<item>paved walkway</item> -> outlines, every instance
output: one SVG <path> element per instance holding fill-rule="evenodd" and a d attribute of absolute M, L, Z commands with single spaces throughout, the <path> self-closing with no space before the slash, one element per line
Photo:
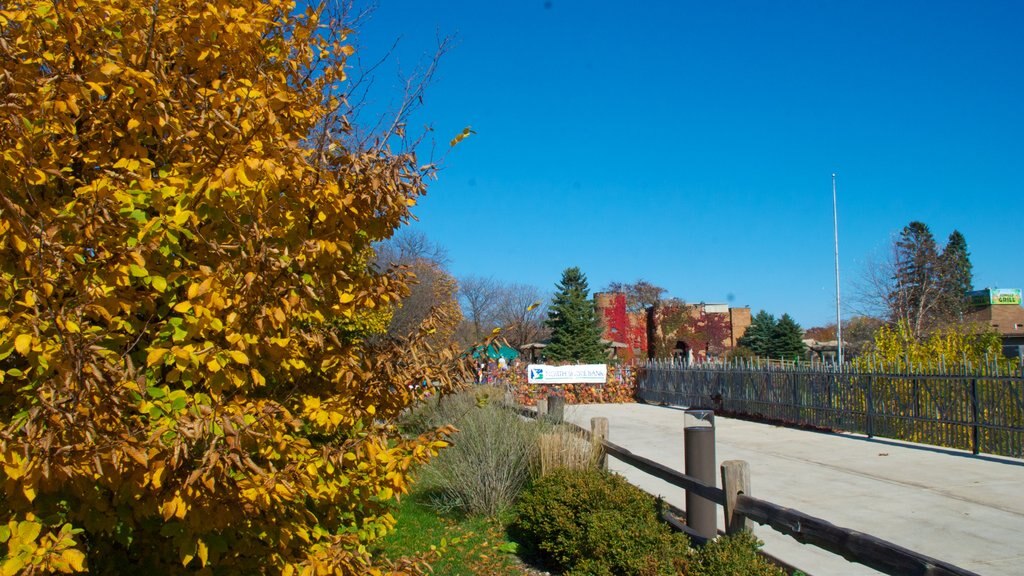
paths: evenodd
<path fill-rule="evenodd" d="M 1022 575 L 1024 566 L 1024 461 L 976 455 L 964 452 L 847 434 L 824 434 L 717 417 L 717 462 L 734 459 L 745 460 L 751 465 L 751 495 L 825 519 L 837 525 L 862 531 L 983 575 Z M 591 416 L 608 417 L 611 441 L 639 455 L 683 471 L 683 410 L 642 404 L 566 406 L 566 419 L 589 429 Z M 756 526 L 755 533 L 766 543 L 765 550 L 814 576 L 878 574 L 872 570 L 775 532 L 770 527 Z M 684 491 L 610 459 L 610 468 L 625 475 L 633 483 L 679 507 L 685 508 Z"/>

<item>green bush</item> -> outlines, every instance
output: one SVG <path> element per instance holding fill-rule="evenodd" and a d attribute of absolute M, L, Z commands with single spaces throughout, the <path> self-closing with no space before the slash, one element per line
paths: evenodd
<path fill-rule="evenodd" d="M 677 574 L 689 553 L 687 537 L 674 533 L 661 521 L 654 499 L 619 476 L 598 470 L 580 470 L 560 469 L 540 479 L 521 495 L 517 517 L 510 529 L 527 553 L 531 553 L 543 562 L 572 575 L 623 575 L 656 576 Z"/>
<path fill-rule="evenodd" d="M 756 552 L 761 544 L 752 533 L 746 532 L 725 537 L 720 537 L 708 543 L 688 558 L 684 571 L 687 576 L 786 576 L 786 572 Z"/>

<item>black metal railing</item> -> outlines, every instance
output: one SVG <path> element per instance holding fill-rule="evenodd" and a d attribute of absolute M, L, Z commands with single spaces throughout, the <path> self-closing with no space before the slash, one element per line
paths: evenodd
<path fill-rule="evenodd" d="M 689 365 L 651 360 L 642 367 L 637 394 L 642 401 L 705 408 L 751 418 L 856 433 L 1019 458 L 1024 457 L 1024 376 L 1004 370 L 977 369 L 973 370 L 911 369 L 886 372 L 861 370 L 849 366 L 839 370 L 833 366 Z"/>

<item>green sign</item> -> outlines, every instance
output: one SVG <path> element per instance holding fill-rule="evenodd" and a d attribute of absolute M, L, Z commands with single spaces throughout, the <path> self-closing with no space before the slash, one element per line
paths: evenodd
<path fill-rule="evenodd" d="M 977 306 L 1000 305 L 1021 305 L 1022 301 L 1022 293 L 1021 289 L 984 289 L 986 290 L 975 291 L 968 294 L 969 298 L 971 304 Z"/>

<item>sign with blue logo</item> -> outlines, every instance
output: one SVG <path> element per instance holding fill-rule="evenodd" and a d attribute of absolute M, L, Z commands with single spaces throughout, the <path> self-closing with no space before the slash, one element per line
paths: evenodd
<path fill-rule="evenodd" d="M 605 384 L 607 379 L 607 364 L 568 365 L 564 366 L 538 365 L 530 364 L 528 368 L 528 383 L 533 384 Z"/>

